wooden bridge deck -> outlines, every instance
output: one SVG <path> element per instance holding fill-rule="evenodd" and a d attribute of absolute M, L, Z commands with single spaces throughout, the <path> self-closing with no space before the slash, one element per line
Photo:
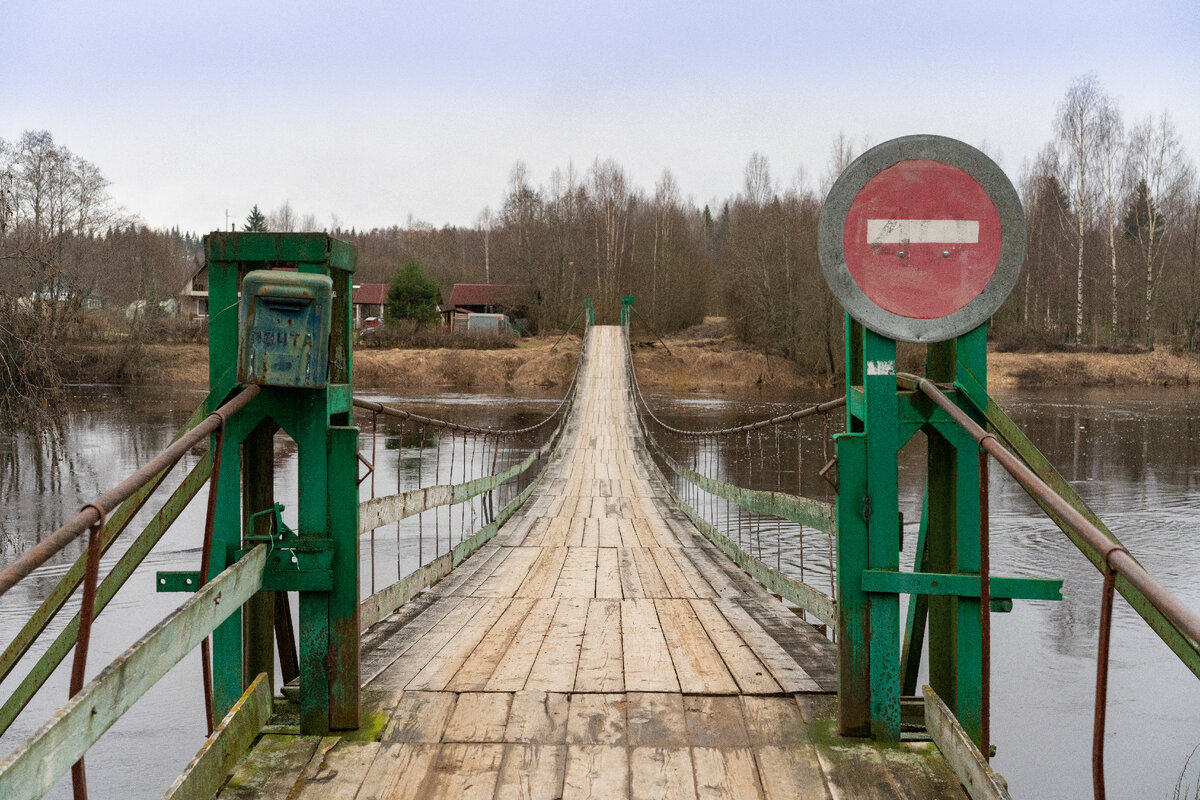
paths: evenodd
<path fill-rule="evenodd" d="M 364 704 L 370 724 L 351 736 L 299 737 L 280 724 L 262 737 L 219 796 L 225 800 L 248 798 L 421 798 L 598 798 L 933 798 L 966 796 L 932 744 L 915 742 L 884 748 L 838 740 L 832 731 L 835 649 L 826 639 L 737 569 L 670 506 L 664 486 L 639 443 L 627 386 L 619 328 L 594 328 L 576 407 L 557 455 L 536 494 L 493 540 L 443 581 L 370 630 L 363 638 Z"/>

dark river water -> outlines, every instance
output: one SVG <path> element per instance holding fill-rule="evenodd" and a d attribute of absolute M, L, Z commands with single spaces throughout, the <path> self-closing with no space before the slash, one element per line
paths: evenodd
<path fill-rule="evenodd" d="M 1090 742 L 1101 581 L 1098 573 L 1010 479 L 993 467 L 991 482 L 992 573 L 1064 579 L 1063 602 L 1017 601 L 1011 614 L 993 614 L 992 739 L 999 751 L 993 765 L 1008 779 L 1014 798 L 1090 798 Z M 1196 546 L 1200 504 L 1196 430 L 1200 396 L 1179 390 L 1056 389 L 996 392 L 998 400 L 1147 568 L 1194 609 L 1200 609 L 1200 558 Z M 75 391 L 59 461 L 37 458 L 26 442 L 0 440 L 0 564 L 53 529 L 165 446 L 202 395 L 178 393 L 148 397 L 109 387 L 81 387 Z M 1113 635 L 1106 758 L 1110 798 L 1172 798 L 1189 754 L 1200 744 L 1200 683 L 1118 597 Z M 204 741 L 199 657 L 193 653 L 166 676 L 88 754 L 88 775 L 93 797 L 158 797 Z M 98 620 L 92 641 L 89 678 L 181 602 L 181 596 L 154 592 L 154 570 L 197 568 L 204 513 L 203 491 Z M 819 475 L 826 445 L 820 421 L 804 426 L 802 457 L 797 465 L 795 430 L 695 455 L 715 476 L 793 492 L 799 482 L 807 495 L 828 495 Z M 481 524 L 482 509 L 472 508 L 414 518 L 375 536 L 363 538 L 363 592 L 385 585 Z M 710 396 L 652 397 L 664 420 L 693 429 L 752 421 L 832 396 L 827 392 L 787 398 Z M 368 395 L 454 421 L 515 428 L 550 412 L 558 399 L 449 395 L 404 399 Z M 700 502 L 771 561 L 827 590 L 827 552 L 818 538 L 779 526 L 755 540 L 748 519 L 741 525 L 713 503 Z M 380 456 L 374 478 L 379 495 L 414 485 L 418 468 L 426 480 L 439 465 L 446 480 L 453 450 L 459 454 L 454 481 L 462 479 L 462 445 L 429 438 L 419 452 L 407 445 L 403 461 Z M 6 644 L 80 551 L 74 548 L 0 599 L 0 645 Z M 43 723 L 66 699 L 70 665 L 65 664 L 0 742 L 0 758 Z M 902 505 L 906 520 L 918 520 L 924 454 L 918 437 L 901 457 Z M 277 441 L 277 498 L 286 505 L 285 520 L 293 521 L 296 489 L 294 448 Z M 153 510 L 200 456 L 190 453 L 148 506 Z M 49 642 L 46 637 L 0 687 L 4 698 Z M 400 431 L 379 422 L 375 446 L 381 455 L 395 449 Z M 363 451 L 371 451 L 372 420 L 361 418 Z M 1200 763 L 1182 778 L 1188 789 L 1200 778 Z M 70 797 L 69 778 L 49 796 Z M 124 547 L 119 543 L 104 560 L 106 571 Z M 70 616 L 64 611 L 49 629 L 55 634 Z M 144 511 L 130 528 L 140 530 L 152 512 Z"/>

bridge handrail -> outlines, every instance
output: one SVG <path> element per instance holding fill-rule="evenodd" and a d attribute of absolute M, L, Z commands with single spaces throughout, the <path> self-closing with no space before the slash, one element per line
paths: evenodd
<path fill-rule="evenodd" d="M 658 442 L 645 423 L 646 417 L 667 432 L 686 437 L 705 438 L 736 435 L 800 420 L 844 406 L 844 397 L 753 423 L 722 429 L 688 431 L 668 425 L 654 414 L 640 389 L 626 330 L 626 369 L 637 414 L 638 424 L 648 444 L 674 473 L 697 488 L 733 503 L 749 511 L 773 516 L 821 531 L 833 539 L 836 526 L 833 504 L 783 492 L 753 490 L 707 477 L 681 464 Z M 703 535 L 762 585 L 800 607 L 831 627 L 837 626 L 837 602 L 834 597 L 769 565 L 745 550 L 706 519 L 668 485 L 668 490 L 677 505 Z"/>
<path fill-rule="evenodd" d="M 37 798 L 49 790 L 130 707 L 262 586 L 263 568 L 267 559 L 267 548 L 261 544 L 198 591 L 83 687 L 47 722 L 0 763 L 0 797 L 22 800 Z"/>
<path fill-rule="evenodd" d="M 215 411 L 116 486 L 87 505 L 69 521 L 57 529 L 36 546 L 28 550 L 0 571 L 0 597 L 11 588 L 97 523 L 102 521 L 108 509 L 114 509 L 140 488 L 154 479 L 159 473 L 175 464 L 185 453 L 223 425 L 227 419 L 245 407 L 261 391 L 259 386 L 249 386 Z"/>
<path fill-rule="evenodd" d="M 1128 587 L 1150 603 L 1186 640 L 1190 649 L 1200 656 L 1200 617 L 1154 578 L 1129 552 L 1111 532 L 1105 532 L 1015 454 L 1003 445 L 997 435 L 982 428 L 933 382 L 920 376 L 901 373 L 897 375 L 897 383 L 904 388 L 921 392 L 986 450 L 1061 527 L 1074 531 L 1097 556 L 1101 570 L 1106 566 L 1127 582 Z M 1159 635 L 1164 636 L 1152 619 L 1146 619 Z M 1145 613 L 1137 602 L 1134 606 L 1145 618 Z M 1193 661 L 1187 665 L 1194 671 L 1198 668 Z"/>
<path fill-rule="evenodd" d="M 386 415 L 426 427 L 438 427 L 453 434 L 476 435 L 497 439 L 518 437 L 537 431 L 556 419 L 560 420 L 547 439 L 524 458 L 501 472 L 455 483 L 426 486 L 362 501 L 359 505 L 359 533 L 363 534 L 432 509 L 462 503 L 488 493 L 537 468 L 533 480 L 497 513 L 485 516 L 487 523 L 444 553 L 419 566 L 411 573 L 372 593 L 360 602 L 360 627 L 365 630 L 385 617 L 417 593 L 441 580 L 480 547 L 496 535 L 500 527 L 527 499 L 540 478 L 541 468 L 560 439 L 568 413 L 575 399 L 581 367 L 587 351 L 587 340 L 585 336 L 572 378 L 564 395 L 551 413 L 533 425 L 517 429 L 484 428 L 440 420 L 360 398 L 354 398 L 354 406 L 377 415 Z"/>

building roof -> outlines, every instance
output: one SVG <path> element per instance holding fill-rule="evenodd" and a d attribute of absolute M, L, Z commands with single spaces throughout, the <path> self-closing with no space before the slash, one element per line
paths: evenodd
<path fill-rule="evenodd" d="M 370 304 L 385 305 L 387 300 L 387 295 L 389 286 L 385 283 L 362 283 L 354 286 L 352 300 L 353 304 Z"/>
<path fill-rule="evenodd" d="M 515 307 L 527 303 L 533 295 L 532 287 L 524 285 L 486 284 L 453 284 L 448 305 L 453 307 L 468 306 L 486 306 L 493 305 Z"/>

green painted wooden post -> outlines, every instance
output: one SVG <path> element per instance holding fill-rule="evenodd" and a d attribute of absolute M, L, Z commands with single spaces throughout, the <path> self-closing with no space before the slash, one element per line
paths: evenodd
<path fill-rule="evenodd" d="M 591 326 L 595 325 L 594 305 L 594 301 L 591 297 L 584 300 L 586 313 L 587 325 Z"/>
<path fill-rule="evenodd" d="M 898 404 L 896 378 L 896 342 L 866 329 L 863 340 L 865 425 L 867 436 L 867 520 L 869 540 L 867 560 L 869 568 L 896 571 L 899 567 L 898 531 L 899 527 L 897 462 L 898 438 Z M 871 728 L 877 738 L 892 741 L 900 738 L 899 612 L 898 595 L 874 594 L 870 600 Z"/>
<path fill-rule="evenodd" d="M 322 388 L 267 387 L 251 406 L 226 426 L 210 574 L 215 575 L 232 562 L 241 546 L 243 488 L 247 510 L 261 511 L 273 496 L 270 470 L 261 463 L 271 438 L 264 432 L 278 425 L 297 443 L 299 464 L 298 551 L 332 551 L 332 588 L 328 591 L 300 591 L 300 646 L 301 730 L 308 735 L 359 726 L 357 429 L 352 427 L 352 279 L 356 258 L 353 246 L 321 234 L 213 234 L 205 238 L 210 282 L 210 383 L 216 403 L 236 387 L 238 356 L 238 295 L 242 280 L 250 270 L 289 267 L 300 273 L 329 276 L 332 282 L 328 377 Z M 242 613 L 236 613 L 215 632 L 213 654 L 215 711 L 222 716 L 240 697 L 248 679 L 273 658 L 271 646 L 272 608 L 265 593 L 248 606 L 244 641 Z M 271 589 L 286 588 L 275 575 Z"/>

